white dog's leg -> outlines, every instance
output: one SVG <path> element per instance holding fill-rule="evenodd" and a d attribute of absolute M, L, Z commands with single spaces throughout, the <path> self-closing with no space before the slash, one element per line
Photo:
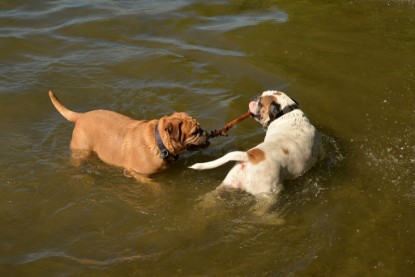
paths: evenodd
<path fill-rule="evenodd" d="M 256 222 L 267 225 L 281 225 L 285 222 L 278 211 L 272 211 L 272 207 L 278 202 L 279 194 L 271 193 L 263 193 L 256 196 L 256 202 L 251 209 L 252 215 L 256 217 Z"/>

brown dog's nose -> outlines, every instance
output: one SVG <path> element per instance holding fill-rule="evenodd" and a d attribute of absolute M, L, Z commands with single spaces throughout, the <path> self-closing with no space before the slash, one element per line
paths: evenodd
<path fill-rule="evenodd" d="M 203 141 L 204 147 L 206 147 L 210 145 L 210 140 L 209 142 L 210 137 L 209 133 L 207 131 L 203 130 L 201 130 L 201 134 L 203 138 L 204 142 Z"/>

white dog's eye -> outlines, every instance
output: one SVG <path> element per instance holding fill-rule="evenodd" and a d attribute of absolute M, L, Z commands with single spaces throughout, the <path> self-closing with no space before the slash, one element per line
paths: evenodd
<path fill-rule="evenodd" d="M 261 99 L 262 101 L 262 97 L 261 97 L 258 102 L 258 109 L 261 109 L 263 106 Z"/>

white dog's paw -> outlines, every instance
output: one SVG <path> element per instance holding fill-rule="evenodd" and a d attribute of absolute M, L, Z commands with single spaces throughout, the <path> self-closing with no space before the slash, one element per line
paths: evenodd
<path fill-rule="evenodd" d="M 189 167 L 189 168 L 197 170 L 202 170 L 203 168 L 202 164 L 201 163 L 197 163 L 193 165 Z"/>

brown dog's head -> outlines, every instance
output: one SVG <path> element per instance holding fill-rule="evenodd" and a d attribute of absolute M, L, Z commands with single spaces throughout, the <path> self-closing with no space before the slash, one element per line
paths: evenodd
<path fill-rule="evenodd" d="M 286 113 L 298 107 L 298 103 L 284 93 L 279 91 L 264 91 L 261 96 L 257 98 L 249 103 L 249 110 L 251 113 L 253 118 L 259 122 L 266 129 L 272 121 Z"/>
<path fill-rule="evenodd" d="M 161 136 L 164 143 L 169 152 L 174 155 L 179 155 L 184 153 L 188 151 L 191 151 L 206 147 L 209 145 L 209 138 L 208 133 L 201 128 L 199 124 L 194 118 L 183 112 L 177 112 L 169 116 L 165 116 L 161 118 L 159 122 L 160 130 L 164 130 L 161 132 Z"/>

